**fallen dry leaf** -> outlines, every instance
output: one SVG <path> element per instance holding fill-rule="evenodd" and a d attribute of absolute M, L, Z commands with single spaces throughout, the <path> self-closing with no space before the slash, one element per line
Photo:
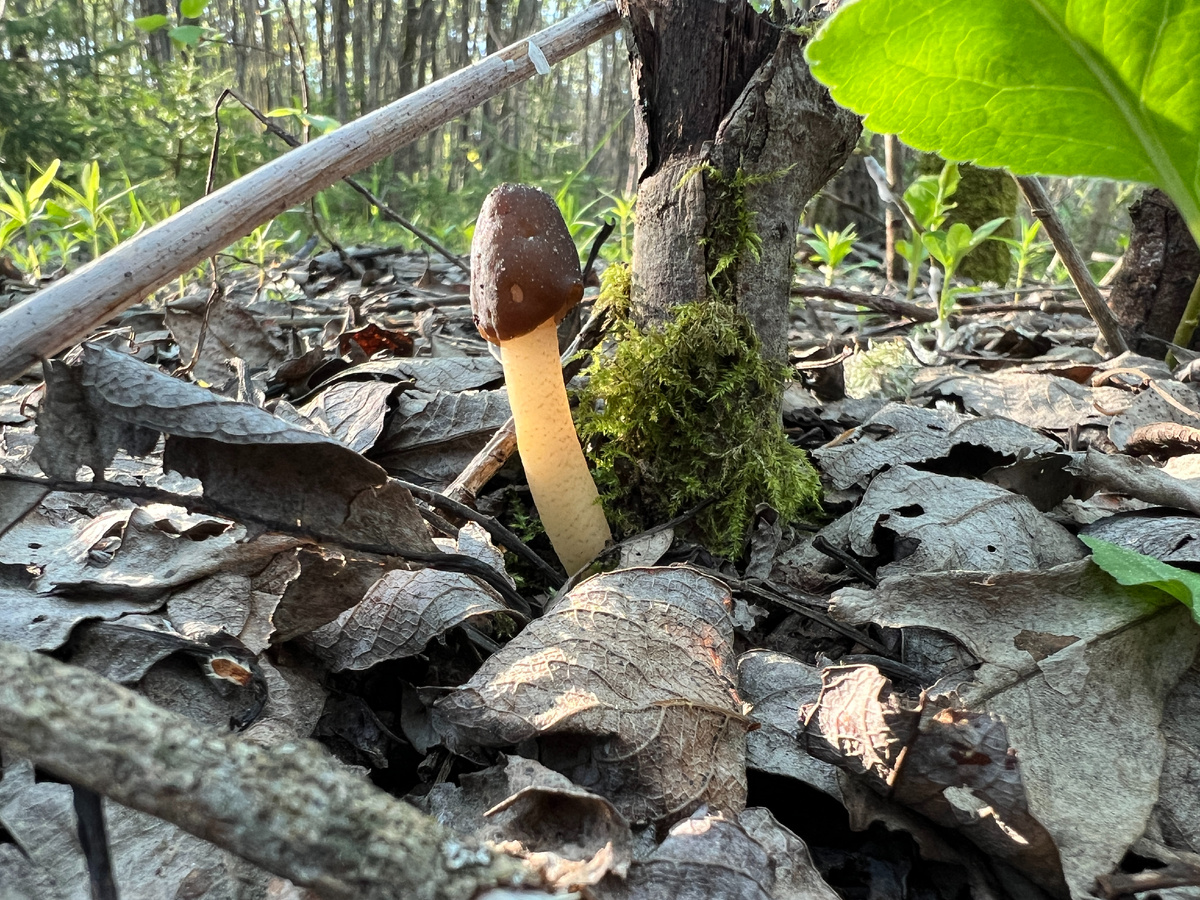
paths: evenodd
<path fill-rule="evenodd" d="M 956 708 L 1002 717 L 1020 766 L 1029 812 L 1048 831 L 1060 853 L 1063 874 L 1074 896 L 1085 896 L 1096 877 L 1111 870 L 1144 830 L 1159 791 L 1166 746 L 1160 727 L 1164 701 L 1200 647 L 1200 630 L 1186 608 L 1154 589 L 1123 588 L 1087 560 L 1065 564 L 1046 571 L 1000 574 L 936 573 L 885 579 L 874 592 L 848 588 L 836 593 L 830 613 L 848 623 L 874 622 L 891 627 L 923 626 L 952 634 L 982 662 L 973 679 L 943 686 L 933 699 L 946 695 Z"/>
<path fill-rule="evenodd" d="M 621 897 L 630 900 L 677 900 L 681 898 L 729 898 L 733 900 L 837 900 L 838 896 L 816 871 L 803 840 L 779 824 L 767 810 L 750 809 L 735 817 L 730 814 L 710 814 L 703 809 L 672 827 L 666 839 L 647 859 L 633 863 L 626 888 L 600 892 L 600 898 Z"/>
<path fill-rule="evenodd" d="M 880 530 L 893 535 L 895 560 L 880 568 L 879 575 L 954 570 L 993 572 L 1038 569 L 1081 558 L 1088 551 L 1062 526 L 1047 519 L 1026 498 L 973 479 L 952 478 L 899 465 L 873 479 L 857 508 L 850 514 L 849 533 L 850 548 L 859 556 L 872 557 L 880 554 L 876 544 Z"/>
<path fill-rule="evenodd" d="M 822 691 L 821 671 L 783 653 L 766 650 L 751 650 L 738 658 L 739 693 L 749 706 L 748 715 L 760 726 L 747 735 L 747 765 L 751 768 L 793 778 L 840 799 L 836 767 L 811 755 L 801 747 L 798 714 L 801 707 L 817 700 Z"/>
<path fill-rule="evenodd" d="M 811 753 L 864 779 L 880 794 L 966 836 L 987 853 L 1010 864 L 1056 896 L 1066 892 L 1057 848 L 1044 828 L 1029 813 L 1017 754 L 1008 744 L 1004 725 L 994 716 L 953 708 L 933 709 L 893 691 L 890 681 L 872 665 L 842 665 L 823 668 L 821 696 L 799 712 L 804 725 L 802 743 Z"/>
<path fill-rule="evenodd" d="M 409 493 L 387 480 L 385 471 L 336 440 L 280 419 L 254 405 L 232 401 L 165 374 L 126 355 L 94 345 L 85 345 L 81 365 L 71 367 L 55 362 L 46 364 L 47 395 L 39 413 L 35 459 L 51 477 L 74 479 L 80 465 L 88 465 L 99 480 L 120 447 L 139 457 L 154 451 L 160 433 L 167 435 L 162 467 L 203 483 L 205 500 L 239 515 L 271 523 L 303 526 L 330 537 L 424 553 L 433 551 L 426 529 Z"/>
<path fill-rule="evenodd" d="M 998 465 L 997 457 L 1019 458 L 1034 453 L 1056 451 L 1060 445 L 1025 425 L 1005 418 L 965 416 L 946 409 L 927 409 L 894 403 L 881 409 L 844 441 L 814 451 L 814 456 L 824 473 L 839 490 L 858 484 L 865 485 L 870 478 L 885 468 L 902 464 L 910 465 L 948 457 L 957 448 L 969 448 L 975 458 L 988 460 L 987 466 Z M 996 456 L 985 456 L 981 450 L 990 450 Z"/>
<path fill-rule="evenodd" d="M 672 821 L 704 804 L 736 813 L 745 800 L 745 724 L 736 690 L 729 591 L 721 582 L 687 567 L 627 569 L 595 576 L 581 583 L 489 660 L 467 684 L 439 700 L 434 707 L 435 725 L 452 746 L 510 746 L 537 737 L 542 761 L 582 787 L 607 797 L 631 822 Z"/>
<path fill-rule="evenodd" d="M 525 860 L 545 878 L 548 885 L 561 891 L 597 884 L 608 875 L 624 877 L 632 860 L 632 833 L 628 822 L 608 800 L 575 786 L 568 779 L 532 760 L 506 755 L 501 764 L 482 771 L 463 775 L 458 786 L 448 783 L 436 785 L 418 805 L 460 833 L 471 834 Z"/>

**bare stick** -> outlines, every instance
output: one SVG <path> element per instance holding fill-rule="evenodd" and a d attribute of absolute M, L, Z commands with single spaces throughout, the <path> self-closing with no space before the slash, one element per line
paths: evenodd
<path fill-rule="evenodd" d="M 886 204 L 885 209 L 885 272 L 888 283 L 895 283 L 898 279 L 898 272 L 896 242 L 902 235 L 901 218 L 893 204 Z M 887 133 L 884 137 L 885 155 L 885 169 L 888 186 L 894 193 L 900 189 L 901 171 L 901 152 L 898 136 Z M 914 235 L 914 240 L 920 239 Z"/>
<path fill-rule="evenodd" d="M 460 503 L 469 504 L 474 502 L 478 492 L 506 463 L 516 449 L 516 437 L 515 424 L 511 415 L 444 492 L 445 496 Z"/>
<path fill-rule="evenodd" d="M 894 316 L 908 318 L 916 322 L 935 322 L 938 314 L 935 309 L 918 305 L 908 301 L 834 287 L 814 285 L 794 285 L 791 290 L 792 296 L 811 297 L 843 302 L 865 307 L 883 313 Z"/>
<path fill-rule="evenodd" d="M 1110 354 L 1114 356 L 1127 352 L 1129 348 L 1116 317 L 1103 298 L 1084 261 L 1068 235 L 1040 181 L 1035 176 L 1014 176 L 1033 213 L 1041 222 L 1106 344 Z"/>
<path fill-rule="evenodd" d="M 459 269 L 469 274 L 471 269 L 462 259 L 447 248 L 435 238 L 391 208 L 380 198 L 354 178 L 347 176 L 341 180 L 362 196 L 370 204 L 378 209 L 380 214 L 406 229 L 419 239 L 434 249 Z M 292 148 L 300 147 L 304 142 L 276 124 L 235 91 L 227 88 L 225 92 L 233 97 L 271 133 L 277 136 Z"/>
<path fill-rule="evenodd" d="M 0 641 L 0 743 L 10 752 L 30 759 L 44 769 L 124 805 L 158 817 L 332 900 L 370 900 L 400 897 L 464 900 L 503 883 L 537 885 L 536 877 L 518 863 L 448 831 L 430 817 L 392 797 L 337 763 L 312 741 L 302 741 L 266 748 L 158 707 L 144 697 L 88 671 Z"/>
<path fill-rule="evenodd" d="M 338 180 L 365 167 L 503 91 L 532 77 L 537 71 L 528 47 L 533 43 L 551 65 L 615 31 L 620 22 L 614 0 L 603 0 L 559 23 L 286 154 L 208 196 L 17 305 L 0 314 L 0 383 L 14 379 L 35 363 L 85 338 L 94 328 L 217 251 Z"/>

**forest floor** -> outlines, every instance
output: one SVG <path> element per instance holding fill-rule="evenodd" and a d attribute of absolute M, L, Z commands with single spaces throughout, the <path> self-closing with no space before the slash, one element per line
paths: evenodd
<path fill-rule="evenodd" d="M 1151 566 L 1136 578 L 1092 546 L 1126 548 L 1184 569 L 1200 564 L 1200 395 L 1187 366 L 1094 351 L 1095 331 L 1074 294 L 1055 288 L 967 299 L 940 351 L 912 324 L 829 300 L 797 299 L 784 424 L 810 454 L 826 486 L 826 520 L 788 528 L 760 509 L 745 558 L 717 559 L 687 539 L 686 522 L 624 540 L 600 560 L 602 572 L 566 584 L 545 536 L 530 524 L 531 505 L 512 446 L 490 444 L 491 469 L 479 457 L 509 416 L 500 367 L 471 323 L 466 273 L 436 256 L 357 249 L 238 271 L 207 310 L 206 286 L 164 305 L 140 304 L 50 370 L 43 390 L 33 377 L 0 388 L 0 640 L 95 670 L 171 709 L 265 746 L 315 736 L 344 764 L 453 827 L 527 859 L 553 886 L 592 897 L 929 898 L 1200 897 L 1200 632 L 1186 575 Z M 110 802 L 105 811 L 119 896 L 216 898 L 311 896 L 170 824 Z M 6 754 L 0 779 L 0 897 L 89 897 L 69 786 L 37 780 L 31 763 Z M 415 490 L 383 499 L 385 518 L 355 506 L 383 469 Z M 464 472 L 492 471 L 465 514 L 440 498 Z M 876 275 L 855 271 L 838 284 L 864 292 L 886 292 Z M 231 654 L 250 674 L 241 684 L 212 677 Z M 450 569 L 409 561 L 447 550 Z M 168 376 L 194 356 L 190 380 Z"/>

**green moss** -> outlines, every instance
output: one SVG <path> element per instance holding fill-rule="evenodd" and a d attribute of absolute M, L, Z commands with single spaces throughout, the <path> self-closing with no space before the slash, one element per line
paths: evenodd
<path fill-rule="evenodd" d="M 781 394 L 788 376 L 787 367 L 764 360 L 750 322 L 730 304 L 711 299 L 677 306 L 673 322 L 642 332 L 627 319 L 618 320 L 616 350 L 611 358 L 598 357 L 588 370 L 589 384 L 580 394 L 579 430 L 595 466 L 595 474 L 609 520 L 619 535 L 632 534 L 712 500 L 696 519 L 701 538 L 716 552 L 732 558 L 741 555 L 756 505 L 767 502 L 788 521 L 819 510 L 820 479 L 803 452 L 789 443 L 778 418 Z"/>
<path fill-rule="evenodd" d="M 596 305 L 597 309 L 609 309 L 617 321 L 628 320 L 631 314 L 632 302 L 632 276 L 631 267 L 626 263 L 615 263 L 606 267 L 600 276 L 601 288 Z"/>
<path fill-rule="evenodd" d="M 701 242 L 705 252 L 705 264 L 710 288 L 715 297 L 733 302 L 735 297 L 738 267 L 741 261 L 748 256 L 758 259 L 761 248 L 761 238 L 754 228 L 755 212 L 749 208 L 745 198 L 747 188 L 765 184 L 786 174 L 788 170 L 756 175 L 749 174 L 739 167 L 731 178 L 712 165 L 702 165 L 689 170 L 681 181 L 702 174 L 705 179 L 705 201 L 709 211 L 706 233 Z"/>

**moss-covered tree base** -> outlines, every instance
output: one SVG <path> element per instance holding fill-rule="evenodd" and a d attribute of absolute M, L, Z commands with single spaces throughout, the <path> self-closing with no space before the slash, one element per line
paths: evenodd
<path fill-rule="evenodd" d="M 779 418 L 781 394 L 788 375 L 786 367 L 765 360 L 749 320 L 728 304 L 713 300 L 676 306 L 673 320 L 642 332 L 620 316 L 614 356 L 599 359 L 590 367 L 588 387 L 580 395 L 579 429 L 591 457 L 608 518 L 617 533 L 631 534 L 709 501 L 696 519 L 700 537 L 713 551 L 735 559 L 742 552 L 757 504 L 768 503 L 787 521 L 819 511 L 820 479 L 803 452 L 789 443 Z M 619 273 L 610 271 L 609 295 L 620 304 Z"/>

